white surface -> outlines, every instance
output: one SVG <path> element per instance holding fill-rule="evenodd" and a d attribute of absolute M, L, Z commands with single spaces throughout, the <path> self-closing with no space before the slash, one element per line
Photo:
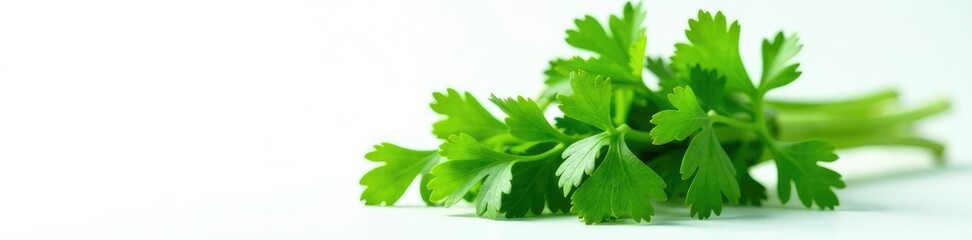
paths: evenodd
<path fill-rule="evenodd" d="M 971 1 L 761 1 L 657 1 L 648 3 L 649 54 L 671 54 L 673 42 L 680 41 L 687 21 L 699 8 L 723 11 L 743 24 L 742 51 L 751 71 L 758 69 L 758 41 L 780 29 L 798 32 L 806 46 L 799 57 L 805 73 L 800 80 L 776 93 L 781 97 L 827 98 L 898 85 L 914 103 L 945 95 L 955 99 L 955 112 L 924 124 L 923 133 L 948 141 L 953 168 L 932 170 L 924 153 L 913 150 L 864 149 L 845 153 L 834 167 L 844 173 L 850 186 L 839 192 L 843 205 L 834 212 L 801 209 L 795 204 L 764 208 L 727 208 L 723 216 L 705 221 L 692 220 L 680 206 L 662 206 L 653 223 L 586 226 L 570 216 L 498 222 L 474 217 L 470 208 L 364 207 L 359 201 L 358 177 L 373 166 L 361 156 L 381 140 L 418 148 L 435 148 L 429 125 L 438 118 L 427 108 L 432 92 L 452 87 L 482 96 L 533 96 L 541 87 L 541 72 L 550 58 L 574 53 L 562 40 L 573 19 L 587 13 L 602 18 L 618 11 L 623 2 L 559 1 L 435 1 L 337 2 L 268 0 L 264 1 L 0 1 L 0 239 L 361 239 L 624 238 L 857 238 L 864 237 L 969 239 L 972 153 L 969 147 L 972 63 Z M 414 192 L 409 192 L 400 203 L 406 206 L 418 205 Z M 759 176 L 772 182 L 772 168 L 762 167 Z"/>

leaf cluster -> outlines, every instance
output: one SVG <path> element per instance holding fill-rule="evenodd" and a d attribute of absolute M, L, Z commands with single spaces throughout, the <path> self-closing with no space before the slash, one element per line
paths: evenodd
<path fill-rule="evenodd" d="M 669 59 L 645 56 L 646 30 L 644 26 L 645 12 L 641 4 L 627 3 L 620 15 L 611 16 L 605 24 L 590 16 L 575 20 L 575 27 L 567 31 L 567 44 L 593 53 L 593 57 L 560 58 L 552 60 L 546 74 L 546 88 L 536 100 L 524 97 L 506 98 L 491 96 L 488 100 L 502 110 L 506 117 L 495 117 L 471 94 L 451 90 L 435 94 L 431 109 L 445 117 L 433 125 L 433 134 L 444 141 L 437 150 L 411 150 L 384 142 L 365 156 L 369 160 L 386 163 L 365 174 L 360 183 L 367 187 L 360 198 L 370 205 L 394 204 L 415 178 L 420 178 L 422 198 L 430 205 L 451 206 L 464 200 L 474 203 L 478 216 L 511 218 L 562 212 L 577 214 L 587 225 L 626 218 L 650 221 L 657 201 L 681 201 L 689 208 L 689 215 L 702 219 L 721 214 L 725 205 L 760 205 L 767 200 L 767 188 L 749 174 L 751 166 L 772 161 L 778 170 L 777 195 L 786 204 L 794 191 L 803 206 L 833 209 L 841 204 L 834 190 L 846 187 L 841 175 L 824 164 L 837 160 L 835 148 L 883 144 L 875 139 L 901 139 L 902 145 L 919 142 L 941 153 L 941 145 L 903 133 L 889 134 L 879 130 L 870 131 L 827 126 L 848 122 L 881 123 L 906 129 L 915 121 L 947 109 L 939 104 L 915 111 L 889 112 L 882 110 L 890 98 L 879 95 L 840 102 L 814 103 L 768 101 L 765 95 L 798 79 L 802 73 L 794 58 L 803 48 L 796 34 L 779 33 L 762 41 L 762 74 L 751 78 L 739 53 L 740 24 L 720 13 L 701 11 L 687 23 L 686 41 L 675 45 L 675 52 Z M 870 113 L 849 116 L 839 109 L 851 108 Z M 550 121 L 547 115 L 553 105 L 563 114 Z M 790 116 L 811 116 L 823 122 L 793 120 Z M 648 86 L 643 72 L 649 72 L 659 85 Z M 814 126 L 818 132 L 804 130 Z"/>

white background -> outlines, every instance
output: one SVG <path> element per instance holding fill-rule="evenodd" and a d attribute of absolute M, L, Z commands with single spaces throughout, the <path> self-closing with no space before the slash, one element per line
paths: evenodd
<path fill-rule="evenodd" d="M 932 169 L 928 154 L 919 150 L 874 148 L 846 151 L 833 167 L 843 173 L 850 187 L 839 192 L 843 204 L 835 211 L 806 210 L 796 204 L 781 205 L 772 197 L 767 208 L 729 207 L 721 217 L 701 222 L 687 217 L 687 211 L 677 205 L 661 206 L 652 223 L 586 226 L 571 215 L 508 221 L 477 218 L 467 205 L 446 209 L 421 207 L 415 191 L 409 191 L 397 207 L 365 207 L 359 200 L 358 178 L 375 165 L 362 159 L 374 144 L 385 141 L 416 148 L 436 148 L 430 125 L 439 118 L 428 109 L 432 92 L 451 87 L 483 96 L 533 96 L 541 90 L 542 72 L 551 57 L 577 55 L 562 40 L 573 19 L 589 13 L 601 18 L 621 10 L 622 1 L 312 1 L 308 0 L 224 1 L 0 1 L 0 239 L 367 239 L 610 238 L 708 238 L 933 237 L 970 239 L 972 152 L 969 148 L 972 78 L 972 1 L 648 1 L 648 53 L 669 55 L 698 9 L 722 10 L 743 24 L 741 52 L 752 73 L 759 69 L 759 41 L 781 29 L 799 33 L 806 47 L 799 57 L 805 73 L 801 79 L 775 93 L 780 98 L 830 99 L 887 87 L 900 87 L 911 104 L 949 96 L 956 103 L 951 114 L 926 121 L 921 132 L 949 143 L 950 168 Z M 762 166 L 756 174 L 773 186 L 773 166 Z"/>

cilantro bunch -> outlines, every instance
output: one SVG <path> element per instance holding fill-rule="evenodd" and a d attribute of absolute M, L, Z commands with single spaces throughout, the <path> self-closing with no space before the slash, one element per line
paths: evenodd
<path fill-rule="evenodd" d="M 385 142 L 364 157 L 383 164 L 364 175 L 359 183 L 367 187 L 360 197 L 367 205 L 394 204 L 417 177 L 422 199 L 429 204 L 451 206 L 461 201 L 474 202 L 477 215 L 494 218 L 500 215 L 510 218 L 561 212 L 577 214 L 587 225 L 624 218 L 649 221 L 654 212 L 653 202 L 682 201 L 690 210 L 690 215 L 703 219 L 720 214 L 724 205 L 759 205 L 767 199 L 767 189 L 749 174 L 751 166 L 772 160 L 778 170 L 778 198 L 786 204 L 794 191 L 801 204 L 830 210 L 840 204 L 834 190 L 846 186 L 840 174 L 820 164 L 837 160 L 834 149 L 874 145 L 901 145 L 928 148 L 940 159 L 944 150 L 941 144 L 913 135 L 914 122 L 946 110 L 950 104 L 944 100 L 913 109 L 901 109 L 896 91 L 882 91 L 874 94 L 837 102 L 789 102 L 766 100 L 766 94 L 799 78 L 801 73 L 794 58 L 803 48 L 796 35 L 780 33 L 762 42 L 762 70 L 756 85 L 745 68 L 738 50 L 740 25 L 720 13 L 699 12 L 686 29 L 687 42 L 677 44 L 670 60 L 645 56 L 644 10 L 641 5 L 628 3 L 620 16 L 611 16 L 605 25 L 590 16 L 575 21 L 576 28 L 567 31 L 567 44 L 594 53 L 594 57 L 556 59 L 550 62 L 545 89 L 537 99 L 489 97 L 507 116 L 502 121 L 486 110 L 473 95 L 452 90 L 435 94 L 431 109 L 446 117 L 433 125 L 433 134 L 444 141 L 438 149 L 413 150 Z M 550 123 L 545 115 L 554 103 L 563 115 Z M 651 72 L 659 86 L 647 87 L 642 72 Z"/>

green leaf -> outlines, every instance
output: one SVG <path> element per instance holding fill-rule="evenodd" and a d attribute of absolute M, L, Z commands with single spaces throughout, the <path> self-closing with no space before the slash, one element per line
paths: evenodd
<path fill-rule="evenodd" d="M 751 176 L 749 172 L 750 167 L 761 160 L 764 149 L 763 145 L 758 141 L 742 141 L 735 149 L 735 151 L 729 153 L 732 157 L 733 164 L 737 173 L 737 180 L 740 186 L 740 194 L 739 205 L 746 205 L 761 206 L 762 202 L 768 198 L 765 187 Z M 729 149 L 733 149 L 733 147 L 726 147 Z"/>
<path fill-rule="evenodd" d="M 699 99 L 702 106 L 707 109 L 716 109 L 720 107 L 723 102 L 724 92 L 726 82 L 726 78 L 718 75 L 718 73 L 714 70 L 703 70 L 700 65 L 697 65 L 692 67 L 690 77 L 690 85 L 697 94 L 697 98 Z"/>
<path fill-rule="evenodd" d="M 571 84 L 573 91 L 573 95 L 559 97 L 561 104 L 559 107 L 565 115 L 596 127 L 603 130 L 610 130 L 614 129 L 610 113 L 611 105 L 612 90 L 610 81 L 606 79 L 598 77 L 592 77 L 581 71 L 571 73 Z"/>
<path fill-rule="evenodd" d="M 567 116 L 555 118 L 556 123 L 555 124 L 558 129 L 562 130 L 565 134 L 574 135 L 590 135 L 595 133 L 604 132 L 595 127 Z"/>
<path fill-rule="evenodd" d="M 597 53 L 603 58 L 611 62 L 618 63 L 628 63 L 628 58 L 627 53 L 629 47 L 618 44 L 620 43 L 611 38 L 599 22 L 593 16 L 585 16 L 585 19 L 575 19 L 576 29 L 567 30 L 567 36 L 566 41 L 569 45 Z"/>
<path fill-rule="evenodd" d="M 569 78 L 569 71 L 566 72 L 558 71 L 558 65 L 571 60 L 561 59 L 556 59 L 549 62 L 549 68 L 544 73 L 547 77 L 544 83 L 547 87 L 541 92 L 540 101 L 555 101 L 558 95 L 568 95 L 572 94 Z"/>
<path fill-rule="evenodd" d="M 737 169 L 738 176 L 738 180 L 740 187 L 740 193 L 739 204 L 744 205 L 761 206 L 762 202 L 768 198 L 765 187 L 760 183 L 753 178 L 748 171 L 739 170 Z"/>
<path fill-rule="evenodd" d="M 562 60 L 557 60 L 553 63 L 556 64 L 555 71 L 557 71 L 559 75 L 566 75 L 568 80 L 571 72 L 580 70 L 592 75 L 599 75 L 603 77 L 609 78 L 614 82 L 633 82 L 640 81 L 640 75 L 634 75 L 632 70 L 621 63 L 613 62 L 609 59 L 603 58 L 592 58 L 584 59 L 580 57 L 573 57 L 573 58 Z M 641 68 L 638 68 L 640 74 Z"/>
<path fill-rule="evenodd" d="M 629 2 L 624 7 L 623 13 L 622 17 L 615 16 L 611 16 L 609 22 L 610 28 L 612 32 L 613 38 L 621 48 L 629 49 L 633 46 L 639 45 L 638 41 L 641 41 L 640 45 L 642 45 L 640 53 L 627 55 L 630 57 L 634 57 L 643 58 L 644 48 L 644 41 L 646 30 L 643 24 L 646 14 L 642 7 L 641 2 L 636 5 Z M 643 65 L 638 65 L 631 69 L 641 69 Z"/>
<path fill-rule="evenodd" d="M 638 222 L 642 220 L 649 221 L 654 212 L 650 199 L 665 201 L 667 197 L 664 191 L 665 185 L 662 179 L 631 152 L 622 137 L 612 139 L 606 156 L 603 162 L 597 167 L 592 176 L 577 189 L 572 198 L 573 207 L 571 211 L 579 215 L 587 224 L 591 224 L 624 217 L 630 217 Z"/>
<path fill-rule="evenodd" d="M 585 60 L 578 57 L 567 60 L 558 60 L 551 62 L 551 69 L 555 70 L 558 74 L 552 74 L 548 70 L 548 85 L 551 85 L 549 79 L 555 78 L 560 79 L 568 73 L 577 70 L 582 70 L 593 75 L 600 75 L 608 78 L 615 82 L 625 82 L 637 84 L 643 84 L 641 79 L 644 63 L 644 56 L 646 40 L 644 24 L 645 13 L 641 4 L 634 5 L 629 3 L 625 6 L 622 16 L 611 16 L 609 20 L 609 32 L 594 18 L 590 16 L 575 20 L 576 29 L 568 30 L 566 39 L 567 43 L 575 47 L 591 51 L 599 55 Z"/>
<path fill-rule="evenodd" d="M 570 139 L 565 135 L 551 126 L 547 121 L 539 107 L 534 101 L 523 97 L 502 99 L 492 96 L 490 100 L 498 106 L 507 114 L 506 123 L 510 128 L 510 134 L 520 139 L 528 141 L 551 141 L 565 140 Z"/>
<path fill-rule="evenodd" d="M 732 162 L 720 143 L 711 126 L 707 125 L 694 136 L 685 153 L 680 170 L 683 180 L 687 180 L 695 174 L 686 196 L 686 203 L 690 208 L 690 215 L 702 219 L 709 218 L 714 211 L 717 216 L 721 214 L 723 203 L 723 196 L 735 205 L 740 197 L 740 189 L 735 177 L 736 173 Z"/>
<path fill-rule="evenodd" d="M 653 138 L 653 144 L 660 145 L 676 140 L 680 141 L 683 140 L 710 122 L 707 114 L 702 110 L 694 92 L 691 87 L 686 86 L 673 88 L 673 93 L 668 94 L 668 98 L 672 104 L 678 110 L 667 110 L 661 111 L 653 115 L 651 122 L 657 125 L 648 132 Z"/>
<path fill-rule="evenodd" d="M 783 32 L 779 32 L 773 41 L 765 38 L 762 44 L 763 70 L 760 85 L 760 91 L 765 92 L 775 88 L 787 85 L 797 79 L 803 73 L 798 71 L 799 63 L 793 63 L 793 59 L 797 53 L 801 50 L 803 45 L 799 43 L 799 38 L 795 34 L 785 37 Z"/>
<path fill-rule="evenodd" d="M 374 169 L 365 174 L 360 180 L 360 184 L 367 187 L 361 194 L 361 200 L 365 200 L 365 204 L 370 205 L 379 205 L 383 202 L 387 205 L 393 205 L 404 193 L 408 187 L 419 174 L 426 172 L 434 165 L 439 162 L 440 157 L 436 151 L 421 151 L 404 148 L 388 143 L 383 143 L 380 145 L 376 145 L 375 150 L 366 154 L 365 158 L 371 161 L 378 162 L 384 162 L 385 164 Z"/>
<path fill-rule="evenodd" d="M 569 211 L 570 205 L 569 199 L 559 192 L 556 182 L 555 169 L 564 161 L 560 158 L 556 156 L 542 161 L 520 162 L 515 165 L 512 170 L 512 189 L 509 194 L 504 196 L 501 211 L 506 213 L 507 218 L 525 217 L 528 212 L 539 216 L 547 205 L 552 213 L 561 212 L 565 212 Z"/>
<path fill-rule="evenodd" d="M 645 62 L 646 68 L 658 78 L 658 83 L 661 88 L 661 92 L 665 93 L 671 91 L 674 87 L 685 85 L 689 84 L 674 76 L 670 67 L 670 63 L 666 62 L 664 58 L 660 57 L 648 57 Z"/>
<path fill-rule="evenodd" d="M 452 135 L 447 142 L 442 144 L 440 154 L 450 160 L 432 167 L 431 174 L 435 177 L 427 184 L 432 191 L 431 200 L 436 202 L 444 200 L 445 206 L 451 206 L 457 202 L 477 183 L 485 177 L 475 201 L 477 215 L 485 215 L 493 218 L 497 216 L 501 208 L 503 194 L 511 192 L 511 185 L 510 181 L 512 177 L 511 169 L 517 157 L 488 149 L 471 136 L 466 134 Z"/>
<path fill-rule="evenodd" d="M 706 69 L 715 69 L 721 74 L 725 74 L 727 79 L 727 91 L 742 92 L 752 96 L 757 92 L 744 67 L 738 50 L 740 27 L 737 21 L 728 26 L 726 18 L 720 11 L 714 18 L 709 12 L 699 11 L 698 18 L 689 21 L 689 29 L 685 32 L 690 43 L 682 43 L 676 44 L 676 52 L 672 59 L 675 67 L 680 72 L 687 73 L 692 66 L 699 65 Z"/>
<path fill-rule="evenodd" d="M 771 148 L 771 152 L 774 156 L 778 172 L 778 191 L 781 202 L 786 203 L 789 199 L 791 191 L 791 183 L 796 186 L 797 194 L 804 206 L 811 207 L 814 203 L 822 209 L 831 209 L 839 205 L 839 201 L 832 188 L 845 188 L 845 184 L 841 179 L 841 175 L 833 170 L 817 165 L 817 162 L 831 162 L 839 158 L 833 153 L 834 147 L 829 143 L 822 140 L 811 140 L 802 142 L 788 143 L 776 142 L 778 149 Z"/>
<path fill-rule="evenodd" d="M 559 176 L 558 186 L 562 188 L 564 195 L 570 192 L 572 187 L 579 186 L 585 175 L 590 175 L 594 170 L 596 159 L 600 154 L 602 148 L 610 143 L 610 136 L 606 133 L 601 133 L 583 139 L 572 144 L 563 151 L 562 156 L 565 160 L 556 171 L 556 175 Z"/>
<path fill-rule="evenodd" d="M 465 133 L 477 139 L 485 139 L 508 131 L 505 125 L 494 117 L 477 101 L 473 95 L 467 92 L 464 96 L 452 89 L 448 89 L 446 93 L 434 93 L 435 102 L 430 105 L 433 110 L 437 113 L 445 115 L 447 118 L 438 122 L 433 125 L 433 132 L 438 138 L 445 139 L 454 134 Z"/>
<path fill-rule="evenodd" d="M 684 198 L 688 191 L 691 182 L 681 178 L 680 168 L 682 160 L 684 156 L 686 148 L 674 148 L 666 151 L 653 158 L 646 163 L 650 168 L 657 172 L 666 184 L 665 190 L 670 199 L 680 198 Z"/>
<path fill-rule="evenodd" d="M 642 35 L 636 42 L 629 47 L 628 53 L 630 57 L 628 64 L 628 68 L 630 71 L 631 75 L 635 76 L 635 81 L 642 81 L 642 76 L 645 58 L 646 36 Z"/>
<path fill-rule="evenodd" d="M 421 176 L 420 186 L 419 191 L 420 189 L 420 195 L 423 201 L 424 202 L 429 206 L 433 206 L 437 205 L 437 203 L 431 200 L 431 189 L 428 188 L 428 184 L 431 180 L 433 178 L 432 175 L 427 172 Z"/>

